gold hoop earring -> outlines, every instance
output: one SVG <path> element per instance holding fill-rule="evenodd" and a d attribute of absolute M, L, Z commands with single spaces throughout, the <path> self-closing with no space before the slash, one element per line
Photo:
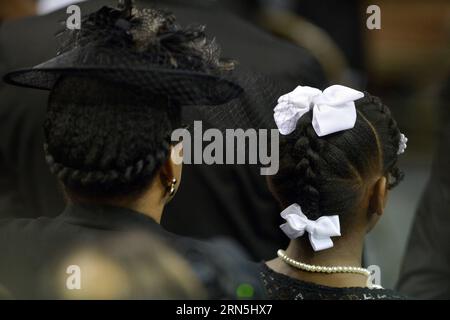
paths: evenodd
<path fill-rule="evenodd" d="M 176 188 L 177 179 L 173 178 L 170 185 L 168 189 L 169 189 L 169 196 L 171 197 L 175 194 Z"/>

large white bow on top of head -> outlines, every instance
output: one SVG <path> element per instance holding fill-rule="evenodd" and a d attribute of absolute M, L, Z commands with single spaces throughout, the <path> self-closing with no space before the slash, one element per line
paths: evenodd
<path fill-rule="evenodd" d="M 299 86 L 293 91 L 280 97 L 277 105 L 274 110 L 274 118 L 281 134 L 286 135 L 292 133 L 295 129 L 299 119 L 313 107 L 313 117 L 312 124 L 314 129 L 318 136 L 324 136 L 333 133 L 353 128 L 356 121 L 356 110 L 354 101 L 364 97 L 364 93 L 341 85 L 333 85 L 322 91 L 313 87 L 303 86 Z"/>
<path fill-rule="evenodd" d="M 323 216 L 314 221 L 307 218 L 303 213 L 300 206 L 297 204 L 292 204 L 281 212 L 281 217 L 287 221 L 286 223 L 281 225 L 280 227 L 287 236 L 292 240 L 302 236 L 306 231 L 309 235 L 309 238 L 312 248 L 316 251 L 324 250 L 333 247 L 333 242 L 331 239 L 332 236 L 341 236 L 339 218 L 337 215 L 329 216 Z"/>

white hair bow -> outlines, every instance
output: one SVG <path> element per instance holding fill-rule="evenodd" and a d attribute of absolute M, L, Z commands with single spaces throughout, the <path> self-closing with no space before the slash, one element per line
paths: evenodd
<path fill-rule="evenodd" d="M 400 135 L 399 148 L 397 154 L 400 155 L 404 153 L 407 147 L 408 138 L 402 133 Z"/>
<path fill-rule="evenodd" d="M 274 110 L 274 118 L 281 134 L 286 135 L 292 133 L 295 129 L 299 119 L 313 107 L 313 117 L 312 124 L 314 129 L 318 136 L 324 136 L 333 133 L 349 129 L 354 127 L 356 120 L 356 110 L 354 101 L 365 96 L 362 92 L 340 85 L 333 85 L 322 91 L 313 87 L 303 86 L 299 86 L 293 91 L 280 97 L 277 105 Z"/>
<path fill-rule="evenodd" d="M 331 239 L 332 236 L 340 236 L 340 224 L 338 215 L 328 216 L 323 216 L 314 221 L 315 220 L 309 220 L 303 213 L 300 206 L 297 204 L 292 204 L 281 212 L 281 217 L 287 221 L 286 223 L 281 225 L 280 227 L 287 236 L 291 239 L 295 239 L 302 236 L 306 231 L 309 235 L 309 238 L 312 248 L 316 251 L 324 250 L 333 247 L 333 242 Z"/>

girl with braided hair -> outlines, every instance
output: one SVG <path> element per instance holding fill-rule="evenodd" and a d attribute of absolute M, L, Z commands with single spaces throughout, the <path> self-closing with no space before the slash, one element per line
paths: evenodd
<path fill-rule="evenodd" d="M 401 299 L 398 294 L 373 283 L 369 270 L 361 267 L 364 238 L 382 216 L 387 198 L 388 189 L 397 185 L 403 177 L 397 166 L 398 155 L 405 151 L 407 138 L 400 132 L 388 108 L 376 97 L 336 84 L 322 91 L 311 87 L 299 87 L 292 92 L 281 97 L 274 111 L 275 121 L 281 134 L 280 145 L 280 168 L 278 173 L 268 179 L 269 187 L 283 209 L 281 216 L 287 221 L 280 227 L 291 240 L 287 250 L 278 250 L 278 258 L 264 264 L 260 273 L 269 295 L 276 299 Z"/>

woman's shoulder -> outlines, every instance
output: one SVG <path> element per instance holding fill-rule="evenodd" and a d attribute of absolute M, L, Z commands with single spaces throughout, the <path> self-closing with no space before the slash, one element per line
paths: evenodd
<path fill-rule="evenodd" d="M 408 298 L 399 293 L 389 289 L 379 288 L 345 287 L 344 288 L 330 287 L 300 280 L 292 278 L 286 275 L 277 272 L 271 269 L 264 263 L 260 263 L 258 267 L 259 269 L 259 274 L 269 299 L 280 300 L 403 300 Z"/>

